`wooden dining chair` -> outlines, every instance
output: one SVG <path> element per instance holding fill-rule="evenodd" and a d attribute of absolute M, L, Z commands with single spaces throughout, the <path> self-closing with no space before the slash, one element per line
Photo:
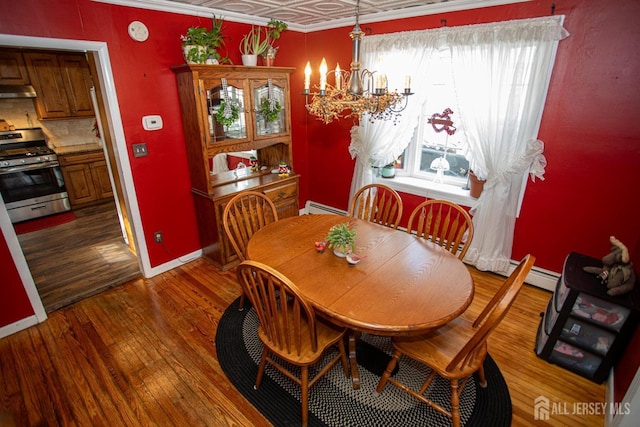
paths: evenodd
<path fill-rule="evenodd" d="M 394 349 L 393 356 L 375 390 L 380 394 L 388 381 L 452 419 L 454 427 L 460 427 L 459 398 L 469 377 L 477 371 L 481 387 L 488 387 L 484 374 L 483 365 L 487 352 L 487 338 L 505 316 L 514 301 L 535 261 L 535 257 L 527 254 L 486 306 L 473 323 L 459 317 L 440 328 L 434 330 L 425 335 L 410 337 L 393 337 L 392 342 Z M 418 392 L 390 376 L 402 354 L 429 367 L 431 371 Z M 451 410 L 449 411 L 429 398 L 425 393 L 436 374 L 450 381 L 451 389 Z"/>
<path fill-rule="evenodd" d="M 349 376 L 344 340 L 346 330 L 317 318 L 313 308 L 301 295 L 294 283 L 273 268 L 255 261 L 248 260 L 241 263 L 237 268 L 237 275 L 245 293 L 256 311 L 259 320 L 258 335 L 264 346 L 262 352 L 255 384 L 255 390 L 260 386 L 267 362 L 301 387 L 302 426 L 306 426 L 308 421 L 308 397 L 310 388 L 340 360 L 345 376 Z M 309 379 L 309 367 L 317 363 L 329 348 L 337 345 L 338 353 L 321 368 L 313 378 Z M 300 367 L 299 377 L 275 359 L 273 355 L 293 365 Z"/>
<path fill-rule="evenodd" d="M 388 186 L 380 184 L 369 184 L 359 189 L 352 199 L 348 213 L 350 216 L 394 228 L 398 227 L 402 216 L 403 208 L 402 200 L 397 192 Z"/>
<path fill-rule="evenodd" d="M 458 256 L 459 259 L 463 259 L 468 249 L 474 234 L 474 227 L 471 217 L 468 212 L 458 205 L 449 201 L 431 199 L 423 201 L 412 212 L 409 218 L 407 226 L 407 232 L 432 241 L 443 247 L 447 250 Z"/>
<path fill-rule="evenodd" d="M 273 202 L 266 196 L 262 193 L 253 191 L 245 191 L 236 195 L 225 205 L 223 213 L 223 227 L 228 239 L 241 262 L 246 259 L 246 249 L 250 238 L 259 230 L 265 226 L 278 220 L 277 210 Z M 244 301 L 245 295 L 242 294 L 239 304 L 240 311 L 244 306 Z"/>

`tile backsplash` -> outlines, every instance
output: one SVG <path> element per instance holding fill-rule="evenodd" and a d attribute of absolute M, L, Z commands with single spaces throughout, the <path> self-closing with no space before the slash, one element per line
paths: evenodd
<path fill-rule="evenodd" d="M 4 99 L 0 100 L 0 118 L 5 120 L 16 128 L 41 127 L 47 136 L 47 143 L 51 148 L 55 148 L 86 144 L 97 144 L 101 146 L 102 142 L 100 138 L 96 137 L 94 129 L 95 122 L 95 118 L 89 118 L 62 120 L 53 120 L 39 121 L 33 103 L 31 99 L 18 98 L 14 99 Z"/>

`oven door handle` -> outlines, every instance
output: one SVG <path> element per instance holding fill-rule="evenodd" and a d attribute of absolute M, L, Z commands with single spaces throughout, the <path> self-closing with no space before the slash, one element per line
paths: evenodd
<path fill-rule="evenodd" d="M 40 169 L 49 168 L 59 166 L 59 161 L 52 161 L 54 162 L 36 163 L 25 165 L 21 165 L 4 168 L 0 169 L 0 175 L 3 175 L 11 173 L 26 171 Z"/>

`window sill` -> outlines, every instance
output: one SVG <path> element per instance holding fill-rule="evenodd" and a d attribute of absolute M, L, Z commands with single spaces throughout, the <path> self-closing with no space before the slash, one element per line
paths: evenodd
<path fill-rule="evenodd" d="M 392 188 L 396 191 L 425 197 L 433 199 L 437 199 L 446 200 L 457 204 L 461 206 L 471 207 L 475 205 L 476 199 L 471 197 L 468 190 L 465 190 L 458 186 L 449 184 L 437 183 L 430 181 L 409 177 L 401 176 L 397 176 L 393 178 L 387 179 L 380 178 L 380 182 Z"/>

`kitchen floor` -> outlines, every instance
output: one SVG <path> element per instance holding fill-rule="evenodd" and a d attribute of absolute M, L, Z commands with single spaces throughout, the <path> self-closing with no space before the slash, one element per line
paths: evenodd
<path fill-rule="evenodd" d="M 123 240 L 114 201 L 72 210 L 77 218 L 67 223 L 20 235 L 18 239 L 46 311 L 51 312 L 88 297 L 141 276 L 137 259 Z"/>

